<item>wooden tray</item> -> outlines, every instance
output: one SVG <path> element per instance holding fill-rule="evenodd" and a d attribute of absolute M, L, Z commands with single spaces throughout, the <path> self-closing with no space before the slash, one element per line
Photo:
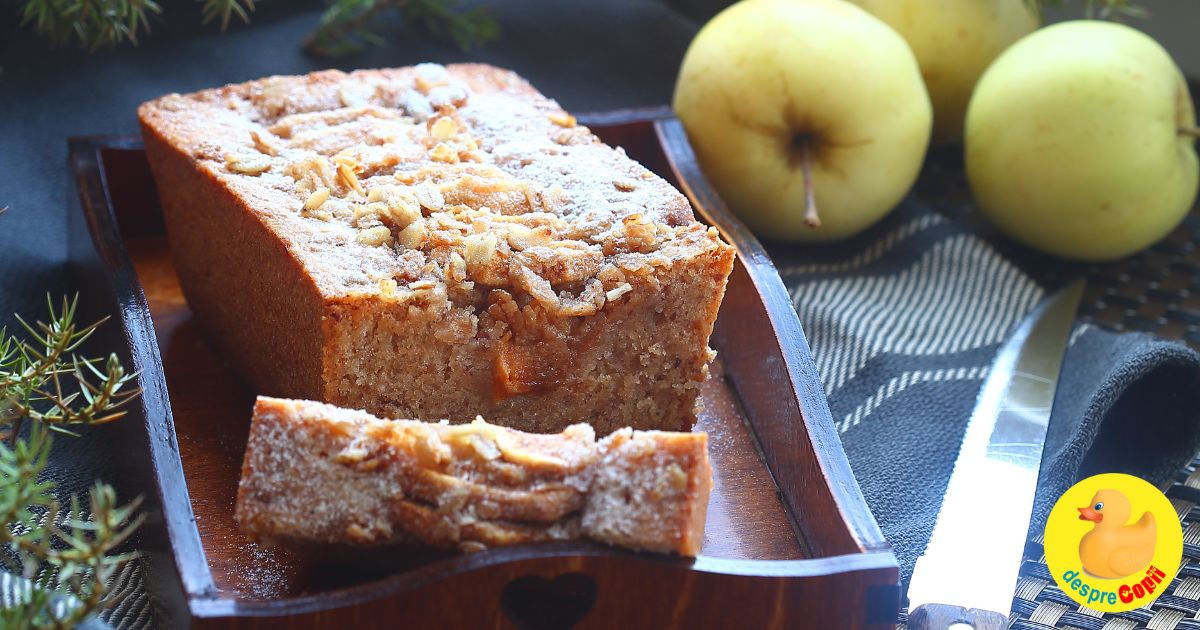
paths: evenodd
<path fill-rule="evenodd" d="M 249 628 L 366 627 L 515 627 L 519 628 L 715 626 L 813 628 L 892 627 L 898 608 L 898 564 L 864 503 L 841 448 L 810 353 L 788 294 L 764 250 L 705 183 L 679 123 L 662 110 L 600 114 L 586 120 L 598 134 L 682 188 L 703 218 L 717 227 L 740 252 L 711 343 L 720 355 L 703 395 L 705 407 L 697 429 L 709 431 L 715 479 L 702 555 L 694 560 L 635 553 L 584 543 L 527 545 L 467 555 L 401 547 L 369 552 L 348 549 L 267 547 L 250 542 L 233 524 L 233 506 L 254 392 L 233 376 L 198 331 L 173 272 L 153 181 L 139 140 L 128 138 L 71 139 L 69 160 L 81 205 L 72 215 L 71 256 L 90 314 L 118 312 L 109 340 L 139 372 L 144 395 L 116 431 L 113 448 L 122 463 L 125 487 L 143 488 L 152 517 L 142 529 L 139 547 L 145 549 L 149 586 L 173 626 Z"/>

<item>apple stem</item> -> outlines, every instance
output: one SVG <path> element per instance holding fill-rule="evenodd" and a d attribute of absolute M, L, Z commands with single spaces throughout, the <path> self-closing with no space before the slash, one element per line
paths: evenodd
<path fill-rule="evenodd" d="M 805 189 L 805 212 L 804 217 L 806 225 L 815 229 L 821 227 L 821 222 L 815 200 L 815 187 L 812 175 L 812 159 L 810 142 L 804 142 L 801 147 L 801 164 Z"/>
<path fill-rule="evenodd" d="M 1178 129 L 1178 131 L 1181 135 L 1185 135 L 1190 136 L 1194 138 L 1200 138 L 1200 127 L 1183 127 Z"/>

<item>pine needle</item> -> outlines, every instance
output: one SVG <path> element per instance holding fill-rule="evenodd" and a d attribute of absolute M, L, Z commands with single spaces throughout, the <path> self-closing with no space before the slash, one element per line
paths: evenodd
<path fill-rule="evenodd" d="M 389 12 L 436 35 L 448 39 L 465 51 L 499 37 L 499 26 L 485 8 L 461 9 L 458 0 L 328 0 L 328 6 L 316 31 L 305 40 L 304 47 L 310 52 L 324 56 L 345 56 L 385 42 L 386 38 L 377 29 L 378 18 Z M 93 51 L 125 44 L 138 45 L 139 36 L 150 34 L 150 20 L 163 12 L 155 0 L 23 0 L 20 11 L 22 25 L 46 37 L 56 46 L 76 46 Z M 255 0 L 196 0 L 200 2 L 202 24 L 219 23 L 222 32 L 227 29 L 235 17 L 244 23 L 249 23 L 251 14 L 255 11 Z"/>
<path fill-rule="evenodd" d="M 418 25 L 437 37 L 449 39 L 461 49 L 467 51 L 498 38 L 500 34 L 499 25 L 485 7 L 463 10 L 457 0 L 331 0 L 318 28 L 305 42 L 304 48 L 314 54 L 327 57 L 341 57 L 360 52 L 368 46 L 382 45 L 387 39 L 377 29 L 377 25 L 386 14 L 396 14 L 407 23 Z"/>
<path fill-rule="evenodd" d="M 72 496 L 65 510 L 55 496 L 55 483 L 46 479 L 53 432 L 72 434 L 67 426 L 103 424 L 118 419 L 140 391 L 129 386 L 136 375 L 127 373 L 116 355 L 100 358 L 81 357 L 77 354 L 104 320 L 83 327 L 76 323 L 78 299 L 63 299 L 57 307 L 48 297 L 49 320 L 32 323 L 18 317 L 19 335 L 0 329 L 0 548 L 0 569 L 24 577 L 10 605 L 0 608 L 0 627 L 8 629 L 54 629 L 74 627 L 118 600 L 108 589 L 115 572 L 137 555 L 120 549 L 145 519 L 138 511 L 140 497 L 120 506 L 114 488 L 97 481 L 87 496 L 87 510 L 79 496 Z M 20 430 L 28 420 L 28 431 Z"/>
<path fill-rule="evenodd" d="M 202 23 L 207 24 L 214 20 L 219 18 L 221 31 L 226 30 L 230 22 L 232 16 L 236 15 L 246 24 L 250 23 L 249 13 L 255 10 L 254 0 L 205 0 L 202 10 Z"/>

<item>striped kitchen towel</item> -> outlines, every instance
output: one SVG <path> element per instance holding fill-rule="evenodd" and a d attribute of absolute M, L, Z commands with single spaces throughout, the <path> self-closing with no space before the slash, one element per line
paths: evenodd
<path fill-rule="evenodd" d="M 1011 246 L 991 236 L 960 208 L 948 212 L 909 199 L 878 225 L 850 241 L 833 245 L 767 245 L 792 297 L 812 350 L 848 458 L 870 507 L 897 553 L 906 584 L 915 560 L 925 548 L 968 420 L 983 380 L 1002 341 L 1054 286 L 1040 284 L 1047 260 L 1037 257 L 1034 268 L 1010 255 Z M 1185 346 L 1138 334 L 1117 334 L 1081 323 L 1071 337 L 1052 417 L 1032 531 L 1037 532 L 1051 502 L 1079 476 L 1102 471 L 1132 472 L 1159 483 L 1189 461 L 1200 444 L 1200 356 Z"/>

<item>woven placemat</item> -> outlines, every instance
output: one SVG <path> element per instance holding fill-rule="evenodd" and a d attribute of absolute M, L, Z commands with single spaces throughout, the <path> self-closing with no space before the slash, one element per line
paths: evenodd
<path fill-rule="evenodd" d="M 1167 590 L 1149 606 L 1124 613 L 1103 614 L 1079 605 L 1067 597 L 1053 581 L 1046 566 L 1040 536 L 1029 541 L 1026 548 L 1026 557 L 1019 577 L 1009 623 L 1014 630 L 1040 630 L 1050 628 L 1076 628 L 1080 630 L 1127 630 L 1137 628 L 1168 630 L 1200 630 L 1200 497 L 1200 457 L 1177 474 L 1173 482 L 1165 491 L 1181 521 L 1184 533 L 1184 551 L 1180 568 Z"/>
<path fill-rule="evenodd" d="M 960 149 L 933 150 L 912 196 L 948 215 L 973 224 L 1000 251 L 1045 286 L 1061 286 L 1081 276 L 1087 278 L 1087 290 L 1080 305 L 1079 320 L 1109 330 L 1142 332 L 1183 342 L 1200 351 L 1200 201 L 1177 228 L 1148 250 L 1112 263 L 1071 263 L 1029 250 L 998 234 L 980 217 L 967 183 Z M 1183 528 L 1183 563 L 1167 591 L 1148 607 L 1124 613 L 1101 613 L 1079 605 L 1061 592 L 1046 567 L 1040 534 L 1028 540 L 1009 618 L 1009 628 L 1023 630 L 1058 628 L 1086 630 L 1172 629 L 1200 630 L 1200 455 L 1177 474 L 1173 485 L 1163 488 L 1180 517 Z M 908 610 L 900 610 L 899 629 L 904 630 Z"/>
<path fill-rule="evenodd" d="M 1149 332 L 1165 338 L 1182 340 L 1200 350 L 1200 233 L 1200 212 L 1193 211 L 1173 233 L 1150 250 L 1124 261 L 1088 267 L 1089 289 L 1082 308 L 1084 319 L 1120 331 L 1128 330 Z"/>
<path fill-rule="evenodd" d="M 1200 213 L 1194 210 L 1171 235 L 1146 252 L 1117 263 L 1087 265 L 1088 291 L 1080 310 L 1082 320 L 1118 331 L 1139 331 L 1182 341 L 1200 350 Z M 1184 533 L 1184 556 L 1179 571 L 1166 591 L 1148 607 L 1117 614 L 1105 614 L 1083 607 L 1066 596 L 1053 581 L 1046 565 L 1040 535 L 1028 541 L 1009 621 L 1013 630 L 1028 630 L 1052 628 L 1076 628 L 1082 630 L 1124 630 L 1146 628 L 1161 630 L 1200 630 L 1200 456 L 1180 472 L 1165 491 L 1180 518 Z"/>
<path fill-rule="evenodd" d="M 1111 330 L 1144 332 L 1183 342 L 1200 351 L 1200 207 L 1195 208 L 1171 234 L 1147 251 L 1117 262 L 1089 264 L 1066 263 L 1024 249 L 1000 238 L 996 245 L 1038 279 L 1049 284 L 1064 283 L 1076 277 L 1085 276 L 1089 283 L 1080 311 L 1080 320 Z M 1164 490 L 1178 513 L 1184 532 L 1184 556 L 1179 571 L 1165 592 L 1148 607 L 1124 613 L 1102 613 L 1083 607 L 1066 596 L 1053 581 L 1046 566 L 1040 534 L 1028 541 L 1008 625 L 1015 630 L 1070 628 L 1082 630 L 1130 630 L 1134 628 L 1200 630 L 1200 454 L 1189 466 L 1178 472 L 1172 485 Z M 974 209 L 958 156 L 950 159 L 935 160 L 916 188 L 916 196 L 949 214 L 972 213 Z M 902 630 L 908 613 L 903 609 L 898 620 Z"/>

